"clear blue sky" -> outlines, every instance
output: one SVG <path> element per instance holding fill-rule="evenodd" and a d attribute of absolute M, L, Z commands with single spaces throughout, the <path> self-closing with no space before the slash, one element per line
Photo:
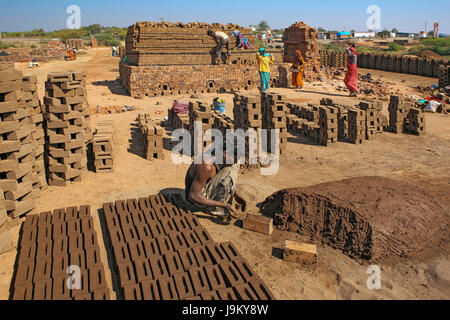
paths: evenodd
<path fill-rule="evenodd" d="M 42 27 L 47 31 L 65 28 L 67 18 L 66 9 L 69 5 L 75 4 L 81 8 L 81 25 L 85 26 L 96 23 L 106 26 L 117 26 L 122 27 L 131 25 L 136 21 L 157 21 L 162 17 L 167 21 L 176 21 L 187 22 L 196 21 L 205 22 L 236 23 L 246 27 L 251 24 L 257 24 L 262 20 L 266 20 L 272 28 L 284 28 L 295 22 L 302 20 L 314 27 L 322 27 L 328 30 L 349 30 L 366 31 L 367 7 L 371 5 L 378 5 L 381 9 L 382 28 L 386 28 L 390 30 L 395 27 L 401 31 L 410 32 L 418 32 L 426 27 L 424 22 L 428 23 L 427 31 L 431 30 L 434 22 L 440 22 L 440 31 L 450 35 L 450 0 L 309 0 L 201 0 L 160 0 L 156 1 L 134 0 L 57 0 L 53 1 L 43 0 L 0 0 L 0 31 L 24 31 Z"/>

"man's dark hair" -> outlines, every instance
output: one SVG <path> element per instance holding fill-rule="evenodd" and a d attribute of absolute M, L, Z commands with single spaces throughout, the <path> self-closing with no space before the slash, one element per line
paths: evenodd
<path fill-rule="evenodd" d="M 213 30 L 208 30 L 207 33 L 209 36 L 214 36 L 215 34 Z"/>

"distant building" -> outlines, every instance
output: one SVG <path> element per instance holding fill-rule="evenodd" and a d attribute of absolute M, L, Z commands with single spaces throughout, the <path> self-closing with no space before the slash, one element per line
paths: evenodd
<path fill-rule="evenodd" d="M 376 35 L 376 33 L 374 32 L 354 32 L 353 35 L 354 38 L 374 38 Z"/>
<path fill-rule="evenodd" d="M 337 37 L 339 40 L 350 39 L 352 35 L 351 34 L 350 32 L 337 32 Z"/>

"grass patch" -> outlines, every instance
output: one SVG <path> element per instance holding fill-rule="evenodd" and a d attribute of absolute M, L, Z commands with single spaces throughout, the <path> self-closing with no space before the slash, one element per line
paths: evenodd
<path fill-rule="evenodd" d="M 432 51 L 448 59 L 450 56 L 450 37 L 445 37 L 447 38 L 437 38 L 439 39 L 434 38 L 426 39 L 422 40 L 420 46 L 416 46 L 411 48 L 408 52 L 410 54 L 416 55 L 420 53 L 422 51 L 427 49 Z"/>

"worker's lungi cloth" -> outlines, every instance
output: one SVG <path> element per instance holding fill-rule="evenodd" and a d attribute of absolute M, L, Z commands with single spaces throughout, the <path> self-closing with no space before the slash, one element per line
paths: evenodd
<path fill-rule="evenodd" d="M 344 80 L 344 82 L 346 85 L 349 91 L 354 92 L 359 92 L 357 81 L 358 81 L 358 73 L 357 64 L 354 64 L 348 63 L 347 69 L 348 68 L 346 76 Z"/>

